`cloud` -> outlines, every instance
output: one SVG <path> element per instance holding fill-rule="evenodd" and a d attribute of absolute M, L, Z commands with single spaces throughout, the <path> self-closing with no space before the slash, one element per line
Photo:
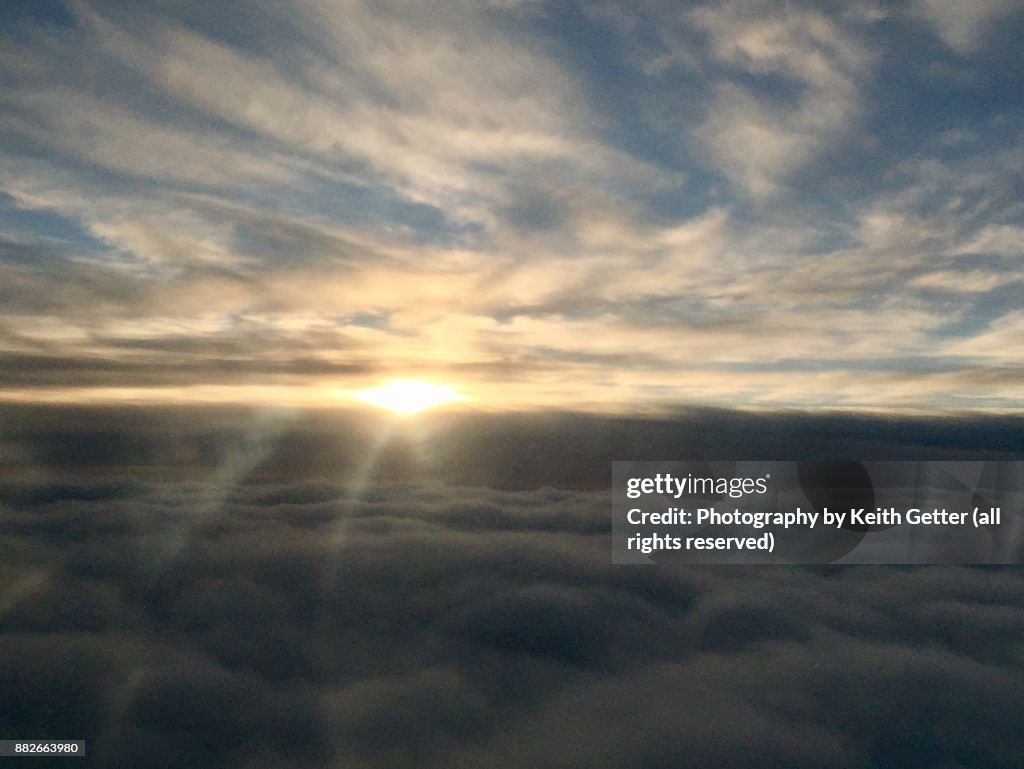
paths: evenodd
<path fill-rule="evenodd" d="M 960 54 L 969 54 L 979 46 L 984 36 L 994 24 L 1021 10 L 1024 6 L 1019 0 L 982 0 L 966 4 L 953 4 L 945 3 L 940 0 L 916 0 L 915 9 L 927 21 L 946 44 Z"/>
<path fill-rule="evenodd" d="M 796 96 L 771 100 L 763 92 L 727 80 L 716 86 L 706 121 L 696 132 L 699 139 L 721 163 L 726 173 L 750 194 L 760 198 L 774 194 L 792 173 L 814 158 L 841 135 L 857 117 L 859 102 L 859 84 L 871 67 L 872 55 L 864 45 L 824 14 L 790 5 L 746 4 L 731 3 L 720 8 L 702 7 L 692 12 L 693 23 L 707 32 L 715 58 L 740 72 L 759 77 L 779 77 L 789 82 L 797 91 Z"/>
<path fill-rule="evenodd" d="M 1018 453 L 1016 421 L 974 423 L 705 414 L 673 422 L 553 419 L 486 419 L 436 435 L 431 446 L 446 451 L 447 474 L 418 475 L 394 453 L 360 490 L 349 486 L 371 425 L 307 416 L 257 422 L 246 412 L 34 410 L 21 411 L 4 441 L 22 440 L 32 457 L 2 470 L 0 521 L 6 548 L 0 621 L 0 680 L 16 701 L 0 717 L 7 733 L 65 735 L 85 739 L 94 766 L 206 762 L 220 766 L 610 766 L 687 762 L 694 766 L 747 766 L 754 750 L 764 766 L 858 767 L 884 760 L 893 766 L 1012 767 L 1017 759 L 1011 718 L 1021 707 L 1021 579 L 1015 570 L 956 568 L 698 569 L 612 566 L 608 548 L 606 472 L 583 473 L 631 440 L 653 456 L 683 444 L 701 452 L 774 451 L 787 434 L 794 454 L 824 457 L 824 450 L 921 456 L 922 446 L 963 458 L 968 439 L 986 456 L 1009 446 Z M 495 462 L 517 490 L 487 480 L 486 462 Z M 51 481 L 28 479 L 50 471 Z"/>
<path fill-rule="evenodd" d="M 9 363 L 4 400 L 258 400 L 334 404 L 378 377 L 448 377 L 482 408 L 566 407 L 641 411 L 682 403 L 891 408 L 1007 408 L 1018 392 L 994 357 L 938 356 L 1007 312 L 1019 279 L 1019 206 L 1011 178 L 1023 161 L 1019 141 L 997 101 L 940 126 L 905 110 L 907 82 L 927 96 L 935 80 L 890 44 L 885 30 L 909 19 L 860 6 L 838 13 L 796 5 L 734 4 L 685 8 L 646 3 L 627 19 L 607 7 L 576 15 L 539 4 L 441 5 L 429 16 L 418 9 L 310 0 L 285 10 L 257 3 L 230 23 L 191 4 L 124 9 L 111 2 L 79 3 L 64 24 L 17 24 L 5 63 L 4 205 L 0 217 L 10 235 L 0 251 L 0 352 Z M 1002 87 L 964 60 L 963 98 Z"/>
<path fill-rule="evenodd" d="M 471 216 L 479 200 L 503 196 L 499 180 L 474 168 L 483 163 L 513 172 L 521 164 L 542 174 L 546 165 L 587 175 L 625 173 L 650 179 L 654 171 L 591 138 L 577 127 L 593 123 L 569 76 L 540 49 L 521 45 L 488 23 L 488 10 L 457 3 L 417 18 L 362 3 L 312 2 L 299 5 L 289 23 L 311 32 L 319 44 L 269 61 L 225 45 L 171 19 L 141 13 L 124 26 L 85 5 L 80 14 L 107 53 L 137 70 L 174 99 L 244 130 L 257 132 L 293 153 L 306 153 L 329 165 L 322 171 L 351 178 L 346 166 L 365 163 L 375 174 L 364 181 L 388 186 L 397 194 Z M 437 21 L 455 13 L 460 19 L 455 28 Z"/>
<path fill-rule="evenodd" d="M 924 288 L 955 293 L 985 293 L 1005 283 L 1007 278 L 998 274 L 976 270 L 962 272 L 950 271 L 927 273 L 914 280 L 913 285 Z"/>
<path fill-rule="evenodd" d="M 993 253 L 1009 258 L 1014 258 L 1024 252 L 1024 228 L 1008 225 L 988 225 L 981 230 L 973 241 L 964 246 L 964 253 Z"/>
<path fill-rule="evenodd" d="M 970 356 L 975 358 L 986 359 L 1012 366 L 1018 363 L 1018 357 L 1010 351 L 1018 348 L 1024 340 L 1024 312 L 1014 311 L 997 318 L 983 331 L 969 338 L 951 341 L 946 348 L 949 354 Z"/>

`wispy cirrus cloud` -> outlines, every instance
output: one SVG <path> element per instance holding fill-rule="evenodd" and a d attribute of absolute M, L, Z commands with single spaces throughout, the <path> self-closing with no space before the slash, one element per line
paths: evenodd
<path fill-rule="evenodd" d="M 229 387 L 264 376 L 260 386 L 306 389 L 303 400 L 356 386 L 382 372 L 456 375 L 486 403 L 521 406 L 581 403 L 628 409 L 675 402 L 902 408 L 971 403 L 1012 409 L 1020 396 L 1007 375 L 1022 363 L 1011 346 L 998 356 L 961 353 L 1013 342 L 995 331 L 1012 313 L 1021 282 L 1021 210 L 1013 181 L 1024 160 L 1005 102 L 987 98 L 1015 78 L 909 36 L 906 51 L 894 47 L 890 33 L 925 23 L 915 14 L 766 3 L 686 6 L 646 3 L 626 15 L 612 4 L 578 12 L 542 3 L 444 4 L 431 10 L 310 0 L 287 7 L 255 4 L 227 20 L 197 7 L 78 3 L 53 23 L 20 18 L 3 47 L 3 222 L 1 344 L 18 376 L 8 380 L 10 397 L 40 397 L 44 387 L 78 387 L 113 386 L 120 375 L 150 388 Z M 925 102 L 940 85 L 927 57 L 963 76 L 951 82 L 964 109 L 940 118 L 903 104 L 908 82 Z"/>
<path fill-rule="evenodd" d="M 915 11 L 927 20 L 944 42 L 959 53 L 968 54 L 978 47 L 993 25 L 1024 10 L 1024 4 L 1017 0 L 985 0 L 964 4 L 955 4 L 945 3 L 940 0 L 918 0 L 913 5 Z"/>
<path fill-rule="evenodd" d="M 873 62 L 872 52 L 859 38 L 822 13 L 798 7 L 729 3 L 719 8 L 701 7 L 692 13 L 691 20 L 708 34 L 713 57 L 731 68 L 738 75 L 781 79 L 775 85 L 744 85 L 727 76 L 715 86 L 706 121 L 696 133 L 731 177 L 757 198 L 769 195 L 788 176 L 842 137 L 859 115 L 860 86 Z"/>

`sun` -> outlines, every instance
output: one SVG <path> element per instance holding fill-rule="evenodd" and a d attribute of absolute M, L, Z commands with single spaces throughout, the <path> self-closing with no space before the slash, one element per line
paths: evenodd
<path fill-rule="evenodd" d="M 356 393 L 359 399 L 372 405 L 400 414 L 414 414 L 447 403 L 463 400 L 462 396 L 451 387 L 414 380 L 395 380 L 386 384 Z"/>

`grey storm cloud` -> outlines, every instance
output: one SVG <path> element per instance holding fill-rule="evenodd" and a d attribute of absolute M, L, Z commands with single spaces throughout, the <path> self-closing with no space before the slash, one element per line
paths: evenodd
<path fill-rule="evenodd" d="M 0 716 L 3 735 L 86 739 L 92 766 L 346 767 L 670 767 L 1017 767 L 1016 720 L 1024 704 L 1024 578 L 1015 568 L 747 568 L 625 567 L 611 565 L 606 461 L 637 427 L 635 420 L 489 418 L 445 425 L 448 473 L 418 472 L 412 444 L 381 454 L 381 467 L 353 485 L 372 425 L 357 418 L 264 415 L 236 411 L 25 409 L 4 430 L 0 518 L 4 558 L 0 573 L 0 686 L 15 697 Z M 963 455 L 964 429 L 974 435 L 976 450 L 1011 456 L 1007 443 L 1021 428 L 1013 419 L 968 427 L 945 421 L 792 417 L 792 421 L 717 412 L 640 425 L 653 453 L 684 440 L 718 425 L 722 451 L 777 452 L 779 435 L 804 436 L 798 452 L 902 454 L 929 446 L 937 456 Z M 562 451 L 553 435 L 593 446 L 594 472 L 559 470 L 534 453 Z M 469 461 L 477 453 L 497 455 L 512 472 Z M 476 444 L 487 433 L 496 446 Z"/>

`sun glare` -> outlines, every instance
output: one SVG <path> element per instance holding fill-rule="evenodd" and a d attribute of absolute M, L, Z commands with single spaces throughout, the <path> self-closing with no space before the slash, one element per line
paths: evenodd
<path fill-rule="evenodd" d="M 447 403 L 464 399 L 453 388 L 414 380 L 395 380 L 384 385 L 357 393 L 360 400 L 378 407 L 400 414 L 414 414 Z"/>

